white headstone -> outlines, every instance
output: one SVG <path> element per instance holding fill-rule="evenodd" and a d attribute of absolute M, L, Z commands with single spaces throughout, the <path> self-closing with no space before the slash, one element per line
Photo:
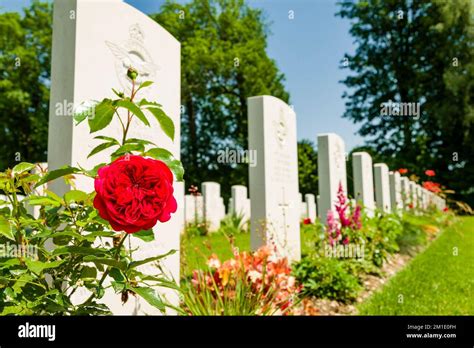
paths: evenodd
<path fill-rule="evenodd" d="M 219 197 L 219 223 L 224 219 L 226 214 L 225 205 L 223 197 Z"/>
<path fill-rule="evenodd" d="M 391 208 L 390 196 L 389 179 L 389 173 L 388 166 L 383 163 L 374 164 L 374 174 L 376 206 L 383 212 L 390 212 Z"/>
<path fill-rule="evenodd" d="M 342 184 L 343 190 L 347 197 L 346 164 L 345 155 L 345 145 L 343 140 L 336 134 L 330 133 L 318 135 L 317 139 L 318 143 L 318 163 L 319 189 L 320 201 L 318 205 L 322 221 L 326 222 L 328 210 L 335 211 L 335 204 L 337 200 L 337 194 L 340 184 Z"/>
<path fill-rule="evenodd" d="M 413 209 L 417 207 L 416 198 L 416 183 L 410 180 L 409 183 L 410 190 L 409 203 L 411 205 Z"/>
<path fill-rule="evenodd" d="M 302 193 L 299 193 L 298 195 L 300 203 L 300 220 L 306 219 L 307 217 L 307 209 L 306 204 L 303 200 L 303 196 Z"/>
<path fill-rule="evenodd" d="M 203 196 L 185 195 L 185 219 L 186 223 L 196 223 L 202 221 L 203 217 Z"/>
<path fill-rule="evenodd" d="M 243 221 L 248 221 L 250 217 L 250 212 L 248 209 L 248 198 L 247 187 L 242 185 L 234 185 L 231 187 L 232 201 L 232 206 L 233 210 L 230 212 L 243 217 Z"/>
<path fill-rule="evenodd" d="M 320 220 L 321 218 L 321 210 L 320 199 L 320 195 L 317 195 L 316 201 L 317 207 L 317 215 Z"/>
<path fill-rule="evenodd" d="M 88 154 L 100 141 L 92 138 L 98 135 L 120 137 L 122 130 L 117 119 L 107 128 L 91 135 L 86 121 L 74 127 L 72 115 L 59 112 L 61 105 L 78 105 L 85 101 L 115 98 L 111 88 L 128 92 L 132 84 L 125 75 L 130 61 L 141 74 L 136 81 L 150 80 L 154 82 L 152 86 L 141 91 L 137 97 L 157 101 L 175 123 L 175 138 L 172 142 L 162 131 L 155 118 L 150 116 L 151 127 L 145 127 L 137 119 L 133 120 L 129 133 L 129 137 L 146 139 L 171 151 L 176 158 L 180 158 L 180 44 L 175 38 L 149 17 L 122 1 L 56 0 L 54 6 L 50 109 L 48 145 L 48 164 L 50 169 L 56 169 L 65 165 L 81 166 L 87 168 L 109 161 L 112 150 L 100 153 L 88 159 Z M 137 238 L 132 238 L 132 248 L 140 248 L 132 255 L 135 260 L 168 252 L 172 249 L 180 250 L 180 230 L 182 226 L 182 217 L 179 213 L 173 215 L 170 221 L 155 226 L 155 241 L 146 243 Z M 108 291 L 103 299 L 115 314 L 160 314 L 158 310 L 132 295 L 126 304 L 122 305 L 120 296 Z M 165 258 L 161 266 L 179 282 L 179 252 Z M 79 175 L 76 180 L 77 189 L 93 191 L 93 180 Z M 48 188 L 61 195 L 68 189 L 59 179 Z M 179 209 L 184 209 L 184 197 L 180 194 L 176 197 Z M 178 298 L 172 291 L 166 295 L 176 303 Z M 177 187 L 183 183 L 175 183 L 175 192 L 182 192 Z"/>
<path fill-rule="evenodd" d="M 403 204 L 403 208 L 406 210 L 408 210 L 408 206 L 410 203 L 410 194 L 411 196 L 410 190 L 409 179 L 406 177 L 402 177 L 400 178 L 401 184 L 401 195 Z"/>
<path fill-rule="evenodd" d="M 300 202 L 298 188 L 298 171 L 296 125 L 296 116 L 293 110 L 284 102 L 274 97 L 268 96 L 257 96 L 248 99 L 248 120 L 249 150 L 257 152 L 259 161 L 256 166 L 250 166 L 249 171 L 251 210 L 251 247 L 255 249 L 269 242 L 276 246 L 278 255 L 289 257 L 290 260 L 300 260 L 300 228 L 299 224 L 300 212 Z"/>
<path fill-rule="evenodd" d="M 418 208 L 422 210 L 423 210 L 422 192 L 423 188 L 418 184 L 416 186 L 416 203 Z"/>
<path fill-rule="evenodd" d="M 316 207 L 315 198 L 314 194 L 305 194 L 305 201 L 307 214 L 307 218 L 309 218 L 310 219 L 312 223 L 314 223 L 316 219 Z"/>
<path fill-rule="evenodd" d="M 219 229 L 222 216 L 222 206 L 223 202 L 221 201 L 220 192 L 220 184 L 215 182 L 204 182 L 200 185 L 202 186 L 202 190 L 204 206 L 204 219 L 209 225 L 209 231 L 213 232 Z"/>
<path fill-rule="evenodd" d="M 367 152 L 357 152 L 352 154 L 353 173 L 354 189 L 354 197 L 364 208 L 368 216 L 373 216 L 375 208 L 374 195 L 374 184 L 373 175 L 372 158 Z"/>
<path fill-rule="evenodd" d="M 403 203 L 402 199 L 401 188 L 400 173 L 396 171 L 397 172 L 390 172 L 389 175 L 390 196 L 391 200 L 391 208 L 393 212 L 397 212 L 403 208 Z"/>

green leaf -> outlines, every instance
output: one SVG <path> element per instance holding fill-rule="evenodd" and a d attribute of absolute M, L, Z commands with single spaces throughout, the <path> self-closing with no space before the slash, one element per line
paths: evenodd
<path fill-rule="evenodd" d="M 74 109 L 74 113 L 73 117 L 76 122 L 76 125 L 80 124 L 83 121 L 87 118 L 93 116 L 95 107 L 99 102 L 94 100 L 93 101 L 89 101 L 81 103 L 79 106 Z"/>
<path fill-rule="evenodd" d="M 142 110 L 136 105 L 132 102 L 128 100 L 120 100 L 115 104 L 119 107 L 122 107 L 128 110 L 133 114 L 137 116 L 146 126 L 150 126 L 150 124 Z"/>
<path fill-rule="evenodd" d="M 159 122 L 160 126 L 164 132 L 170 139 L 174 141 L 175 129 L 175 128 L 174 124 L 171 118 L 167 115 L 165 113 L 161 108 L 155 107 L 150 107 L 152 106 L 146 108 L 154 115 L 158 122 Z"/>
<path fill-rule="evenodd" d="M 0 234 L 6 237 L 11 240 L 15 240 L 14 236 L 9 220 L 7 220 L 4 216 L 0 215 Z"/>
<path fill-rule="evenodd" d="M 174 159 L 173 155 L 168 150 L 161 148 L 154 148 L 145 152 L 144 156 L 148 156 L 164 162 L 168 166 L 175 176 L 177 181 L 182 181 L 184 174 L 184 169 L 182 165 L 181 161 Z"/>
<path fill-rule="evenodd" d="M 106 250 L 103 250 L 95 248 L 88 247 L 74 246 L 65 246 L 57 248 L 52 252 L 53 257 L 54 256 L 68 254 L 75 254 L 91 256 L 102 256 L 106 254 Z"/>
<path fill-rule="evenodd" d="M 97 270 L 95 267 L 83 266 L 80 277 L 82 279 L 96 279 L 97 275 Z"/>
<path fill-rule="evenodd" d="M 165 162 L 174 160 L 174 158 L 173 154 L 169 151 L 163 148 L 153 148 L 149 150 L 143 155 L 151 157 L 155 159 L 161 160 Z"/>
<path fill-rule="evenodd" d="M 160 107 L 161 109 L 162 105 L 161 104 L 154 102 L 149 101 L 145 99 L 143 99 L 137 104 L 141 107 L 142 106 L 149 106 Z"/>
<path fill-rule="evenodd" d="M 119 92 L 113 88 L 112 89 L 112 90 L 114 93 L 115 94 L 120 98 L 124 98 L 124 94 L 123 92 Z"/>
<path fill-rule="evenodd" d="M 114 259 L 97 257 L 92 255 L 87 256 L 82 259 L 87 262 L 92 262 L 106 265 L 110 266 L 115 267 L 121 270 L 125 270 L 127 266 L 125 262 L 116 260 Z"/>
<path fill-rule="evenodd" d="M 112 268 L 109 273 L 110 276 L 117 282 L 124 282 L 126 279 L 122 272 L 118 269 L 116 268 Z"/>
<path fill-rule="evenodd" d="M 17 258 L 13 258 L 5 260 L 6 259 L 1 258 L 0 261 L 0 269 L 8 268 L 13 267 L 20 265 L 20 260 Z M 6 261 L 3 261 L 4 260 Z"/>
<path fill-rule="evenodd" d="M 88 200 L 88 194 L 82 191 L 78 190 L 71 190 L 64 195 L 64 199 L 66 203 L 75 203 L 84 202 Z"/>
<path fill-rule="evenodd" d="M 103 143 L 97 146 L 88 154 L 87 158 L 89 158 L 94 155 L 104 150 L 113 146 L 117 146 L 120 144 L 116 144 L 112 142 L 108 142 L 110 143 Z"/>
<path fill-rule="evenodd" d="M 57 207 L 61 206 L 61 203 L 54 200 L 49 197 L 43 196 L 39 196 L 31 195 L 29 196 L 28 197 L 28 201 L 30 205 L 52 206 L 56 206 Z"/>
<path fill-rule="evenodd" d="M 139 87 L 136 91 L 137 94 L 138 92 L 139 91 L 143 88 L 149 87 L 149 86 L 153 84 L 153 82 L 151 81 L 145 81 L 141 83 Z"/>
<path fill-rule="evenodd" d="M 146 242 L 149 242 L 154 240 L 154 236 L 153 229 L 148 229 L 150 230 L 143 230 L 132 234 L 132 236 L 136 237 Z"/>
<path fill-rule="evenodd" d="M 12 172 L 13 175 L 16 176 L 26 171 L 28 171 L 32 170 L 35 166 L 35 164 L 33 164 L 25 162 L 22 162 L 13 167 Z"/>
<path fill-rule="evenodd" d="M 133 288 L 128 288 L 132 291 L 143 298 L 144 299 L 151 305 L 163 312 L 165 311 L 166 306 L 159 295 L 155 290 L 151 288 L 139 287 L 131 287 Z"/>
<path fill-rule="evenodd" d="M 50 198 L 56 201 L 61 203 L 62 202 L 62 198 L 60 197 L 55 193 L 49 190 L 45 190 L 45 194 Z"/>
<path fill-rule="evenodd" d="M 94 178 L 96 177 L 100 168 L 107 165 L 107 163 L 101 163 L 97 165 L 93 168 L 94 169 L 89 170 L 82 168 L 81 169 L 82 173 L 91 177 Z"/>
<path fill-rule="evenodd" d="M 22 178 L 21 181 L 23 183 L 27 183 L 34 182 L 40 179 L 41 176 L 38 174 L 31 174 L 26 177 Z"/>
<path fill-rule="evenodd" d="M 116 234 L 116 232 L 108 231 L 97 231 L 82 236 L 89 241 L 94 241 L 96 237 L 108 237 L 113 238 Z"/>
<path fill-rule="evenodd" d="M 184 169 L 182 165 L 181 161 L 177 160 L 172 160 L 174 161 L 165 162 L 173 173 L 174 173 L 175 176 L 177 181 L 182 181 L 183 179 L 184 173 Z"/>
<path fill-rule="evenodd" d="M 112 120 L 114 114 L 116 109 L 111 99 L 105 99 L 97 105 L 96 104 L 94 111 L 94 115 L 88 119 L 91 134 L 108 126 Z"/>
<path fill-rule="evenodd" d="M 125 141 L 125 144 L 132 143 L 140 144 L 145 145 L 150 145 L 157 146 L 153 142 L 146 140 L 134 138 L 130 138 Z"/>
<path fill-rule="evenodd" d="M 106 140 L 108 142 L 113 142 L 117 144 L 118 145 L 120 145 L 119 141 L 116 139 L 111 137 L 105 136 L 99 135 L 101 136 L 97 136 L 93 138 L 95 139 L 102 140 Z"/>
<path fill-rule="evenodd" d="M 115 151 L 111 156 L 114 158 L 115 158 L 128 153 L 132 153 L 132 151 L 144 152 L 144 145 L 140 144 L 125 144 Z"/>
<path fill-rule="evenodd" d="M 30 259 L 25 259 L 25 263 L 28 268 L 29 269 L 34 273 L 39 276 L 45 269 L 49 269 L 59 267 L 65 260 L 50 261 L 48 262 L 37 261 Z"/>
<path fill-rule="evenodd" d="M 135 268 L 142 265 L 159 260 L 164 258 L 175 253 L 177 251 L 175 250 L 170 250 L 168 253 L 161 255 L 156 256 L 137 261 L 134 261 L 129 264 L 129 269 Z"/>
<path fill-rule="evenodd" d="M 35 188 L 40 186 L 48 182 L 64 176 L 76 173 L 80 171 L 79 169 L 74 167 L 69 166 L 65 166 L 61 168 L 56 170 L 48 171 L 45 176 L 43 176 L 41 180 L 35 185 Z"/>

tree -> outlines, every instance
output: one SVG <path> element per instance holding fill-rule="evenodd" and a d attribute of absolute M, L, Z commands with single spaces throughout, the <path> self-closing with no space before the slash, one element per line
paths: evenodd
<path fill-rule="evenodd" d="M 474 68 L 473 5 L 469 0 L 446 1 L 442 0 L 389 0 L 385 1 L 371 0 L 358 2 L 342 1 L 338 15 L 351 20 L 350 34 L 354 37 L 357 48 L 354 55 L 345 55 L 343 67 L 349 68 L 353 73 L 342 82 L 351 90 L 342 96 L 347 99 L 345 117 L 361 124 L 359 134 L 369 137 L 368 142 L 392 169 L 403 167 L 420 176 L 425 169 L 434 169 L 438 174 L 438 180 L 456 191 L 466 199 L 474 199 L 472 184 L 474 177 Z M 400 103 L 419 103 L 421 112 L 419 118 L 403 116 L 382 117 L 381 112 L 384 104 L 390 101 Z"/>
<path fill-rule="evenodd" d="M 275 96 L 288 103 L 289 96 L 283 85 L 284 76 L 279 71 L 274 61 L 268 57 L 266 51 L 268 28 L 261 10 L 251 8 L 242 0 L 195 0 L 183 5 L 168 1 L 163 5 L 160 13 L 151 16 L 181 42 L 182 78 L 181 100 L 182 104 L 182 160 L 186 170 L 185 179 L 189 184 L 197 184 L 205 180 L 219 181 L 222 185 L 222 191 L 226 196 L 230 191 L 230 186 L 234 184 L 248 184 L 248 166 L 241 163 L 218 163 L 219 152 L 228 147 L 234 150 L 247 150 L 247 97 L 266 94 Z"/>
<path fill-rule="evenodd" d="M 298 166 L 299 186 L 299 190 L 303 195 L 307 193 L 311 193 L 316 196 L 319 191 L 318 185 L 317 164 L 318 159 L 314 144 L 311 140 L 304 139 L 298 142 Z"/>
<path fill-rule="evenodd" d="M 17 13 L 6 13 L 0 14 L 0 69 L 0 168 L 12 167 L 17 161 L 41 162 L 46 160 L 49 105 L 50 61 L 51 39 L 52 32 L 51 25 L 51 4 L 34 1 L 30 7 L 26 9 L 23 16 Z"/>

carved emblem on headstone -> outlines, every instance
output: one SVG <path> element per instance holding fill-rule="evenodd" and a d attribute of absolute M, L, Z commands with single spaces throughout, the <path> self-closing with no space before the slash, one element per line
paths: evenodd
<path fill-rule="evenodd" d="M 279 116 L 278 120 L 274 122 L 275 126 L 275 132 L 278 144 L 282 147 L 285 145 L 288 132 L 286 119 L 285 115 L 285 111 L 281 107 L 280 109 Z"/>
<path fill-rule="evenodd" d="M 106 45 L 108 46 L 115 57 L 115 67 L 117 76 L 126 93 L 130 93 L 132 85 L 131 81 L 127 76 L 127 71 L 129 67 L 135 68 L 138 72 L 138 76 L 136 80 L 137 84 L 150 80 L 155 80 L 156 72 L 161 68 L 154 63 L 150 55 L 144 46 L 144 35 L 139 25 L 135 24 L 130 27 L 129 32 L 130 36 L 128 40 L 121 44 L 113 43 L 109 41 L 105 41 Z"/>

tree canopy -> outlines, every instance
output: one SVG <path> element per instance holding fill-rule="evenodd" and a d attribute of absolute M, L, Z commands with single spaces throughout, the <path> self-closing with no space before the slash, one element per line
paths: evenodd
<path fill-rule="evenodd" d="M 356 50 L 353 55 L 346 54 L 341 65 L 352 72 L 343 82 L 349 90 L 342 95 L 346 100 L 346 112 L 343 116 L 361 124 L 359 132 L 392 169 L 407 167 L 411 173 L 420 175 L 427 169 L 434 169 L 440 182 L 455 190 L 458 196 L 472 203 L 474 196 L 474 88 L 474 56 L 473 3 L 468 0 L 447 1 L 443 0 L 383 0 L 364 1 L 341 1 L 338 15 L 351 21 L 350 34 L 355 38 Z M 390 101 L 397 103 L 420 103 L 420 117 L 395 116 L 381 117 L 381 106 Z"/>
<path fill-rule="evenodd" d="M 51 4 L 34 1 L 30 7 L 26 9 L 23 16 L 18 13 L 0 13 L 0 78 L 0 148 L 0 168 L 14 165 L 19 161 L 38 162 L 46 160 L 48 124 L 51 46 Z"/>
<path fill-rule="evenodd" d="M 182 104 L 182 160 L 186 170 L 185 179 L 188 184 L 199 184 L 203 179 L 221 182 L 223 194 L 230 192 L 230 184 L 247 184 L 248 168 L 246 164 L 218 163 L 218 153 L 226 148 L 241 150 L 247 150 L 247 97 L 259 95 L 273 95 L 288 103 L 289 95 L 283 86 L 284 76 L 279 70 L 274 60 L 269 57 L 266 51 L 268 32 L 268 25 L 261 10 L 249 7 L 243 0 L 195 0 L 183 5 L 169 1 L 164 4 L 160 12 L 152 17 L 181 42 L 182 78 L 181 100 Z"/>

